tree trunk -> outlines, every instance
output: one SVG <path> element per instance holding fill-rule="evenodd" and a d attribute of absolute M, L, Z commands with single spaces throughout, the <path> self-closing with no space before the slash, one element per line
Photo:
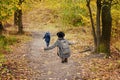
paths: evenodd
<path fill-rule="evenodd" d="M 112 24 L 111 11 L 111 6 L 106 4 L 104 4 L 102 8 L 102 34 L 100 47 L 100 51 L 104 53 L 106 53 L 106 57 L 109 57 L 110 55 L 110 44 L 111 32 Z"/>
<path fill-rule="evenodd" d="M 14 24 L 15 26 L 18 25 L 18 10 L 19 9 L 15 10 L 14 15 Z"/>
<path fill-rule="evenodd" d="M 97 2 L 97 11 L 96 20 L 97 24 L 96 22 L 97 26 L 95 27 L 97 27 L 96 30 L 97 36 L 96 34 L 97 41 L 97 45 L 96 52 L 99 53 L 100 48 L 99 50 L 100 46 L 100 35 L 101 37 L 100 32 L 101 32 L 100 27 L 100 19 L 101 7 L 101 0 L 97 0 L 96 4 Z"/>
<path fill-rule="evenodd" d="M 17 9 L 17 14 L 16 12 L 17 18 L 16 17 L 17 21 L 18 22 L 16 22 L 18 26 L 18 33 L 21 34 L 24 32 L 23 29 L 22 18 L 22 7 L 21 6 L 24 1 L 25 0 L 19 0 L 18 4 L 21 8 L 21 9 Z"/>
<path fill-rule="evenodd" d="M 0 24 L 0 37 L 2 34 L 2 32 L 4 29 L 1 21 Z"/>
<path fill-rule="evenodd" d="M 97 43 L 97 42 L 95 30 L 94 23 L 92 15 L 92 13 L 90 5 L 90 0 L 86 0 L 88 9 L 90 14 L 90 18 L 92 27 L 92 32 L 94 40 L 94 45 L 95 51 L 96 53 Z"/>
<path fill-rule="evenodd" d="M 23 29 L 22 18 L 22 10 L 18 10 L 18 33 L 22 34 L 23 33 Z"/>

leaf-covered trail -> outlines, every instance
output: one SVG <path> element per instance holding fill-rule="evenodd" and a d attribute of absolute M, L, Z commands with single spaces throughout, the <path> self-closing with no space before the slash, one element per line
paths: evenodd
<path fill-rule="evenodd" d="M 70 58 L 68 63 L 61 63 L 61 59 L 57 56 L 56 51 L 56 49 L 50 50 L 51 51 L 46 51 L 44 52 L 41 48 L 45 47 L 45 44 L 42 38 L 43 37 L 43 33 L 37 32 L 33 32 L 32 35 L 33 39 L 29 44 L 28 49 L 29 47 L 29 54 L 26 55 L 27 58 L 29 63 L 28 63 L 30 67 L 34 72 L 31 78 L 31 80 L 81 80 L 80 77 L 80 73 L 79 73 L 80 71 L 77 72 L 76 64 L 72 58 Z"/>
<path fill-rule="evenodd" d="M 50 44 L 52 45 L 54 42 L 57 38 L 56 34 L 58 30 L 56 23 L 50 23 L 53 17 L 52 17 L 53 15 L 49 9 L 48 10 L 44 9 L 36 9 L 30 12 L 26 15 L 22 16 L 24 17 L 23 22 L 24 20 L 24 26 L 26 31 L 32 32 L 32 40 L 28 43 L 27 48 L 28 49 L 26 53 L 26 57 L 28 64 L 28 65 L 32 70 L 32 76 L 30 76 L 28 80 L 30 79 L 31 80 L 82 80 L 81 77 L 82 73 L 81 64 L 80 62 L 75 61 L 76 57 L 74 57 L 73 51 L 71 57 L 69 59 L 68 63 L 63 64 L 62 62 L 61 64 L 61 60 L 57 55 L 57 50 L 56 48 L 48 51 L 44 51 L 43 48 L 45 47 L 45 43 L 43 39 L 43 36 L 46 31 L 50 31 L 51 35 L 52 35 L 51 38 L 52 39 Z M 54 39 L 55 37 L 56 39 Z M 77 53 L 76 55 L 78 55 Z"/>

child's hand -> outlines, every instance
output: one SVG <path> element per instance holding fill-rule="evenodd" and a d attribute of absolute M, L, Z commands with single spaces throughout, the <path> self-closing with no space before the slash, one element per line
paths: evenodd
<path fill-rule="evenodd" d="M 44 52 L 44 48 L 42 47 L 40 47 L 40 51 L 43 52 Z"/>

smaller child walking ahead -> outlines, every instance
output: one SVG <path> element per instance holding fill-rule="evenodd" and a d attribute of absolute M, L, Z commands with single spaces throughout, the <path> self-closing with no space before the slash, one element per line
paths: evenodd
<path fill-rule="evenodd" d="M 49 32 L 46 32 L 43 38 L 44 40 L 45 38 L 46 45 L 48 48 L 50 41 L 50 37 L 51 39 L 50 34 Z"/>
<path fill-rule="evenodd" d="M 52 49 L 56 47 L 58 47 L 57 55 L 58 53 L 58 56 L 63 60 L 61 62 L 63 63 L 68 62 L 68 58 L 70 57 L 70 49 L 69 45 L 73 44 L 69 42 L 65 39 L 64 38 L 65 34 L 62 32 L 58 32 L 57 34 L 58 38 L 56 42 L 51 46 L 46 48 L 44 48 L 44 50 L 48 50 Z"/>

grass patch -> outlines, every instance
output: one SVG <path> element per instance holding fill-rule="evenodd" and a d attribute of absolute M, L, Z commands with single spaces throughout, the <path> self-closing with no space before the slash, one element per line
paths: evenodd
<path fill-rule="evenodd" d="M 5 34 L 0 36 L 0 52 L 8 51 L 6 52 L 12 51 L 11 45 L 12 46 L 18 45 L 16 46 L 20 45 L 19 44 L 27 42 L 29 40 L 30 40 L 32 39 L 28 36 L 31 36 L 25 33 L 24 35 L 10 34 Z"/>
<path fill-rule="evenodd" d="M 11 45 L 12 45 L 18 41 L 15 37 L 11 36 L 2 36 L 4 35 L 0 36 L 0 50 L 5 49 L 3 50 L 8 50 L 8 46 Z"/>

